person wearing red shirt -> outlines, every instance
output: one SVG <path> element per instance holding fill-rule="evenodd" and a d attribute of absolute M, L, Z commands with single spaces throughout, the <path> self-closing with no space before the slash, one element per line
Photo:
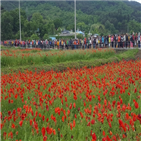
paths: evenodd
<path fill-rule="evenodd" d="M 119 35 L 118 36 L 118 49 L 120 46 L 120 41 L 121 39 Z"/>
<path fill-rule="evenodd" d="M 85 50 L 87 46 L 87 42 L 85 37 L 84 42 L 85 48 Z"/>
<path fill-rule="evenodd" d="M 76 40 L 74 40 L 74 49 L 76 49 Z"/>

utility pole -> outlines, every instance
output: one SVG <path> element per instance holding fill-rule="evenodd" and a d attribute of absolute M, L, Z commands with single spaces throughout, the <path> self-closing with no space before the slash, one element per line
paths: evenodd
<path fill-rule="evenodd" d="M 74 18 L 75 25 L 75 40 L 76 38 L 76 0 L 74 0 L 74 7 L 75 17 L 74 15 L 75 19 Z"/>
<path fill-rule="evenodd" d="M 21 22 L 20 9 L 20 0 L 19 1 L 19 24 L 20 36 L 20 43 L 21 41 Z"/>

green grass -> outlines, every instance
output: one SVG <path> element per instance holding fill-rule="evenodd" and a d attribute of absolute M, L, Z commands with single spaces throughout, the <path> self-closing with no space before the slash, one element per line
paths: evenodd
<path fill-rule="evenodd" d="M 30 53 L 29 56 L 21 56 L 27 52 L 25 50 L 24 53 L 15 53 L 16 57 L 11 53 L 12 56 L 6 55 L 2 55 L 1 60 L 1 67 L 12 67 L 30 65 L 40 65 L 45 64 L 43 65 L 49 64 L 53 64 L 58 63 L 71 61 L 86 60 L 100 59 L 104 58 L 106 59 L 110 57 L 115 55 L 115 54 L 114 50 L 112 50 L 106 49 L 108 50 L 104 50 L 98 51 L 97 49 L 95 53 L 94 50 L 89 50 L 65 51 L 56 52 L 52 55 L 51 53 L 47 54 L 44 53 L 46 52 L 40 51 L 42 52 L 37 52 L 33 50 L 32 53 L 30 50 L 31 55 Z M 47 55 L 49 56 L 46 56 Z"/>
<path fill-rule="evenodd" d="M 137 54 L 138 50 L 128 50 L 128 51 L 113 55 L 110 56 L 110 55 L 104 58 L 104 57 L 102 58 L 96 57 L 92 59 L 88 60 L 80 60 L 74 61 L 76 60 L 63 62 L 47 64 L 29 65 L 20 66 L 10 67 L 2 67 L 1 69 L 2 73 L 7 74 L 7 73 L 11 73 L 11 71 L 12 69 L 12 72 L 16 72 L 20 71 L 23 72 L 28 69 L 30 71 L 34 71 L 32 72 L 36 71 L 38 72 L 43 70 L 46 71 L 54 70 L 55 71 L 61 71 L 61 72 L 67 69 L 68 68 L 74 68 L 79 69 L 85 66 L 89 67 L 93 67 L 102 65 L 107 63 L 116 62 L 120 61 L 124 59 L 126 60 L 131 59 L 135 59 L 135 55 Z"/>

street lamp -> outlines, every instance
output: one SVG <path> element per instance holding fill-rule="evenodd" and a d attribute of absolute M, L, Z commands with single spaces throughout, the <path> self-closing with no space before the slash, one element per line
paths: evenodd
<path fill-rule="evenodd" d="M 20 35 L 20 43 L 21 41 L 21 23 L 20 10 L 20 0 L 19 1 L 19 23 Z"/>
<path fill-rule="evenodd" d="M 74 8 L 75 14 L 74 18 L 75 18 L 74 20 L 75 24 L 75 39 L 76 39 L 76 0 L 74 0 Z"/>

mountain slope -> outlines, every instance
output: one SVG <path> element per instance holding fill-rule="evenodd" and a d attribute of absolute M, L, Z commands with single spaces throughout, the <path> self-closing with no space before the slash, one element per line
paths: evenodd
<path fill-rule="evenodd" d="M 76 2 L 77 10 L 79 10 L 79 8 L 82 12 L 90 15 L 94 15 L 98 12 L 103 12 L 101 13 L 107 12 L 112 13 L 114 11 L 119 12 L 121 9 L 121 13 L 128 13 L 129 15 L 133 13 L 134 12 L 141 12 L 141 4 L 137 2 L 132 2 L 124 1 L 126 2 L 106 1 L 78 1 Z M 25 11 L 27 7 L 28 8 L 32 11 L 28 11 L 28 13 L 26 14 L 32 13 L 33 9 L 34 11 L 37 10 L 37 11 L 40 10 L 36 8 L 42 8 L 42 5 L 51 5 L 55 7 L 57 7 L 64 11 L 68 11 L 73 12 L 74 10 L 74 2 L 72 1 L 65 1 L 67 2 L 61 1 L 46 2 L 44 1 L 28 1 L 30 2 L 25 1 L 21 1 L 21 6 Z M 7 10 L 12 10 L 19 7 L 18 2 L 12 1 L 6 2 L 8 1 L 2 1 L 2 4 L 6 11 Z"/>
<path fill-rule="evenodd" d="M 132 31 L 136 32 L 141 31 L 141 4 L 136 2 L 127 2 L 129 1 L 124 2 L 118 1 L 120 2 L 110 1 L 77 1 L 76 4 L 76 12 L 77 28 L 84 31 L 88 33 L 89 31 L 93 32 L 91 33 L 97 32 L 100 34 L 102 30 L 94 30 L 90 31 L 94 28 L 91 28 L 93 24 L 97 24 L 101 25 L 102 24 L 104 28 L 103 30 L 104 34 L 110 34 L 130 32 Z M 22 1 L 21 3 L 21 7 L 22 11 L 24 11 L 26 16 L 27 16 L 28 21 L 26 21 L 27 26 L 23 28 L 29 27 L 30 29 L 33 23 L 31 21 L 34 14 L 38 13 L 38 15 L 42 15 L 44 22 L 42 23 L 53 23 L 55 26 L 55 28 L 59 28 L 56 25 L 55 21 L 59 20 L 62 24 L 60 25 L 66 29 L 70 30 L 74 30 L 74 2 L 72 1 L 48 1 L 50 2 L 42 1 Z M 19 4 L 18 2 L 6 1 L 2 1 L 2 5 L 5 10 L 12 11 L 17 8 L 18 8 Z M 18 12 L 17 14 L 17 20 L 18 18 Z M 22 21 L 24 27 L 24 21 Z M 36 24 L 36 20 L 35 18 L 35 22 Z"/>

